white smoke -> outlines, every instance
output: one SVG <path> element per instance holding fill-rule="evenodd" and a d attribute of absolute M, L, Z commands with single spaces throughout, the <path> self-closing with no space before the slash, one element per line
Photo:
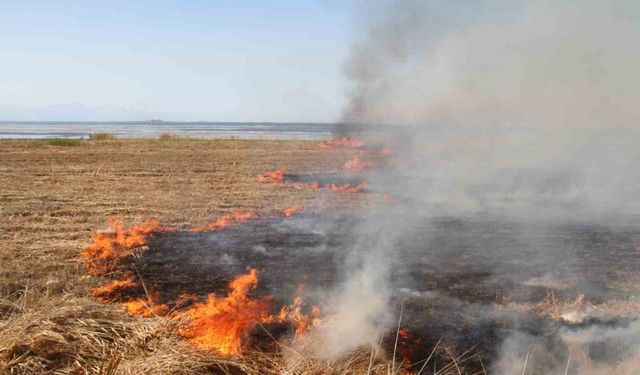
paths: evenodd
<path fill-rule="evenodd" d="M 414 215 L 487 213 L 540 218 L 572 217 L 602 219 L 605 215 L 640 214 L 640 173 L 638 168 L 640 129 L 640 43 L 640 2 L 630 0 L 526 1 L 487 0 L 483 1 L 402 0 L 363 3 L 361 14 L 367 14 L 366 31 L 355 44 L 345 69 L 352 85 L 343 120 L 348 123 L 405 125 L 397 128 L 410 131 L 404 148 L 394 150 L 397 160 L 412 160 L 375 182 L 412 202 L 403 219 L 409 221 Z M 352 349 L 375 342 L 391 323 L 389 276 L 395 238 L 402 236 L 403 225 L 392 227 L 369 222 L 372 229 L 356 232 L 356 238 L 368 238 L 369 247 L 357 246 L 353 251 L 354 262 L 345 267 L 345 281 L 331 297 L 335 302 L 333 318 L 319 330 L 323 347 L 318 354 L 333 359 Z M 517 344 L 528 341 L 515 336 L 504 343 L 503 359 L 521 355 Z"/>
<path fill-rule="evenodd" d="M 640 206 L 633 197 L 640 193 L 639 174 L 634 166 L 640 155 L 636 144 L 640 128 L 640 107 L 634 104 L 640 99 L 640 47 L 630 41 L 640 38 L 640 5 L 633 1 L 498 1 L 462 2 L 401 0 L 382 5 L 379 16 L 372 17 L 370 31 L 354 48 L 346 70 L 352 82 L 352 92 L 344 117 L 347 122 L 413 125 L 413 159 L 418 161 L 406 173 L 420 174 L 433 180 L 429 187 L 402 186 L 412 197 L 450 206 L 452 210 L 471 212 L 485 210 L 523 210 L 549 208 L 549 213 L 585 211 L 640 213 Z M 519 176 L 525 174 L 530 180 L 519 184 Z M 541 195 L 542 189 L 559 182 Z"/>

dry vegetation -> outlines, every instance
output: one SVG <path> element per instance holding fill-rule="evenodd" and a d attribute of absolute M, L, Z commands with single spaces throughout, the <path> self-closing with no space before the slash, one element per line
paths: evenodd
<path fill-rule="evenodd" d="M 240 209 L 252 209 L 263 215 L 270 215 L 297 204 L 312 208 L 322 202 L 326 209 L 362 198 L 349 195 L 257 184 L 259 174 L 284 166 L 293 172 L 334 170 L 343 164 L 346 156 L 340 151 L 327 152 L 318 149 L 315 142 L 289 141 L 191 140 L 166 137 L 160 140 L 121 140 L 102 137 L 92 140 L 72 143 L 40 141 L 0 141 L 0 373 L 99 373 L 103 374 L 178 373 L 282 373 L 285 360 L 278 355 L 255 354 L 240 360 L 228 361 L 194 349 L 177 338 L 175 321 L 128 317 L 120 308 L 93 301 L 89 296 L 89 289 L 99 281 L 87 276 L 78 252 L 88 243 L 93 230 L 106 228 L 107 218 L 115 216 L 127 223 L 138 223 L 149 218 L 155 218 L 166 224 L 187 224 L 200 223 L 224 213 Z M 352 373 L 360 372 L 370 365 L 368 354 L 363 358 L 356 356 L 332 367 L 325 363 L 303 360 L 297 367 L 299 373 L 342 373 L 346 365 Z M 388 364 L 374 364 L 373 369 L 386 372 Z"/>

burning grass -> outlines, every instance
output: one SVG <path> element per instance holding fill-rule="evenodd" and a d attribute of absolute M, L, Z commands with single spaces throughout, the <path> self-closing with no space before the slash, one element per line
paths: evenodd
<path fill-rule="evenodd" d="M 248 339 L 250 330 L 258 324 L 268 322 L 271 317 L 269 313 L 270 298 L 266 297 L 258 299 L 250 299 L 247 294 L 258 285 L 258 278 L 256 270 L 252 269 L 248 274 L 240 276 L 230 282 L 228 296 L 221 298 L 216 297 L 214 293 L 209 295 L 204 303 L 197 303 L 185 313 L 189 318 L 189 324 L 179 332 L 197 347 L 209 350 L 214 350 L 224 355 L 236 356 L 242 353 L 243 346 Z"/>
<path fill-rule="evenodd" d="M 224 215 L 220 217 L 215 220 L 207 222 L 199 226 L 197 226 L 191 229 L 192 232 L 217 231 L 222 230 L 231 225 L 237 225 L 250 219 L 256 217 L 256 213 L 252 211 L 236 211 L 231 213 Z"/>
<path fill-rule="evenodd" d="M 158 221 L 154 220 L 150 220 L 138 225 L 130 227 L 124 226 L 118 219 L 112 218 L 109 222 L 109 231 L 96 233 L 92 237 L 93 244 L 89 245 L 80 254 L 85 258 L 88 271 L 94 275 L 102 275 L 112 270 L 120 264 L 123 259 L 131 255 L 131 250 L 141 246 L 147 241 L 148 237 L 156 231 L 160 229 Z"/>
<path fill-rule="evenodd" d="M 0 373 L 38 374 L 43 373 L 97 373 L 111 362 L 117 363 L 117 374 L 162 373 L 200 374 L 228 372 L 253 374 L 280 373 L 286 362 L 274 353 L 249 355 L 231 361 L 195 348 L 179 336 L 177 324 L 185 318 L 158 318 L 145 307 L 150 305 L 147 295 L 128 302 L 127 309 L 151 318 L 129 317 L 122 307 L 93 300 L 91 290 L 108 279 L 88 277 L 84 259 L 79 254 L 97 228 L 103 228 L 107 218 L 116 216 L 126 223 L 141 223 L 152 216 L 171 227 L 187 227 L 193 223 L 208 223 L 237 209 L 258 212 L 262 215 L 280 215 L 283 210 L 302 203 L 314 208 L 313 192 L 306 190 L 279 189 L 255 183 L 262 172 L 283 164 L 295 171 L 337 169 L 344 163 L 345 155 L 339 151 L 328 152 L 317 149 L 317 142 L 289 141 L 198 140 L 154 140 L 114 139 L 107 142 L 79 142 L 83 147 L 42 147 L 43 141 L 1 141 L 0 154 L 0 321 Z M 125 240 L 129 245 L 104 258 L 112 260 L 134 257 L 145 250 Z M 327 205 L 344 206 L 343 196 L 335 195 L 327 201 Z M 132 275 L 136 295 L 144 291 L 134 271 Z M 145 234 L 126 227 L 126 239 Z M 113 263 L 100 261 L 95 270 L 112 269 Z M 108 243 L 117 238 L 111 228 L 104 233 Z M 95 253 L 110 254 L 108 245 L 94 248 Z M 129 275 L 115 274 L 116 280 L 124 280 Z M 166 316 L 169 312 L 155 311 L 155 315 Z"/>
<path fill-rule="evenodd" d="M 318 148 L 323 149 L 350 148 L 357 149 L 365 146 L 364 142 L 354 138 L 350 137 L 342 137 L 340 138 L 335 138 L 331 140 L 325 141 L 318 144 Z"/>
<path fill-rule="evenodd" d="M 0 372 L 17 373 L 226 373 L 241 374 L 436 373 L 441 374 L 482 373 L 477 364 L 462 368 L 485 349 L 467 352 L 469 346 L 438 343 L 439 337 L 424 334 L 452 332 L 472 343 L 480 338 L 472 328 L 490 324 L 469 313 L 467 303 L 483 303 L 493 291 L 482 289 L 492 281 L 479 269 L 494 247 L 487 247 L 481 258 L 472 258 L 475 243 L 487 238 L 454 222 L 455 241 L 438 242 L 438 238 L 424 238 L 423 244 L 433 239 L 439 248 L 454 243 L 466 251 L 462 254 L 448 252 L 448 257 L 439 256 L 436 248 L 427 270 L 416 262 L 394 271 L 394 278 L 405 274 L 416 280 L 426 279 L 424 286 L 448 294 L 413 310 L 413 322 L 423 318 L 428 330 L 418 331 L 409 326 L 387 332 L 378 347 L 359 349 L 332 363 L 315 357 L 312 331 L 331 312 L 316 308 L 307 300 L 302 287 L 293 298 L 285 298 L 260 288 L 269 282 L 269 274 L 245 269 L 224 279 L 228 286 L 211 284 L 206 291 L 166 294 L 162 284 L 148 278 L 148 272 L 173 269 L 160 267 L 166 258 L 151 259 L 150 242 L 177 238 L 181 235 L 211 239 L 233 231 L 215 244 L 231 242 L 244 225 L 251 232 L 263 218 L 295 218 L 297 213 L 314 211 L 316 195 L 312 189 L 292 189 L 277 182 L 287 176 L 281 169 L 267 176 L 272 184 L 256 184 L 263 172 L 285 164 L 291 171 L 341 170 L 353 152 L 349 143 L 344 153 L 337 144 L 328 148 L 311 143 L 293 142 L 286 148 L 279 142 L 173 140 L 157 141 L 115 140 L 107 142 L 83 142 L 83 147 L 44 151 L 33 142 L 5 142 L 0 167 L 3 178 L 0 256 L 5 266 L 0 271 Z M 539 330 L 575 320 L 569 314 L 605 311 L 615 317 L 637 315 L 638 307 L 633 300 L 597 302 L 561 299 L 553 296 L 539 303 L 521 300 L 508 306 L 508 310 L 538 315 Z M 243 249 L 255 251 L 239 262 L 249 264 L 246 259 L 285 259 L 291 265 L 295 258 L 276 258 L 260 241 L 301 249 L 325 249 L 337 239 L 317 243 L 317 231 L 280 237 L 274 232 L 256 233 L 257 246 L 250 246 L 245 237 Z M 350 207 L 356 194 L 327 194 L 325 207 Z M 112 215 L 137 225 L 127 226 L 112 220 L 109 230 L 94 234 L 90 245 L 85 240 Z M 336 191 L 364 190 L 364 182 L 334 183 Z M 622 357 L 618 369 L 632 375 L 637 363 Z M 327 262 L 307 264 L 306 272 L 317 271 L 325 278 Z M 586 232 L 591 241 L 609 234 Z M 588 363 L 590 352 L 576 350 L 574 356 L 582 355 Z M 326 253 L 304 252 L 321 260 Z M 147 260 L 148 270 L 132 265 Z M 222 269 L 237 267 L 230 258 Z M 502 237 L 490 244 L 505 244 Z M 473 237 L 473 244 L 466 243 L 466 236 Z M 488 335 L 504 327 L 492 327 Z M 171 247 L 174 255 L 183 249 Z M 301 180 L 300 184 L 321 184 Z M 272 221 L 279 229 L 283 222 Z M 356 144 L 359 153 L 367 152 Z M 159 221 L 144 221 L 153 216 Z M 480 233 L 495 233 L 485 228 Z M 622 241 L 619 251 L 627 249 Z M 208 248 L 210 254 L 220 249 Z"/>

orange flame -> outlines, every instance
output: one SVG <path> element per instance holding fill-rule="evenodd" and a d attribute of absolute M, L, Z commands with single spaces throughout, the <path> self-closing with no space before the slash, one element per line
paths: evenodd
<path fill-rule="evenodd" d="M 282 211 L 282 215 L 286 217 L 290 217 L 297 213 L 303 212 L 304 208 L 302 205 L 296 205 L 291 207 L 290 207 Z"/>
<path fill-rule="evenodd" d="M 142 224 L 130 227 L 125 226 L 118 220 L 114 218 L 109 220 L 110 231 L 97 233 L 92 236 L 93 243 L 82 250 L 81 254 L 84 258 L 89 272 L 94 275 L 100 275 L 110 271 L 120 264 L 121 260 L 130 255 L 130 250 L 144 245 L 150 236 L 159 229 L 159 223 L 155 220 L 150 220 Z"/>
<path fill-rule="evenodd" d="M 283 184 L 285 182 L 284 179 L 284 175 L 287 171 L 287 168 L 281 168 L 272 172 L 268 172 L 263 174 L 259 179 L 259 182 L 264 184 L 271 183 Z"/>
<path fill-rule="evenodd" d="M 344 164 L 344 169 L 359 170 L 374 167 L 380 166 L 383 159 L 387 158 L 390 154 L 390 150 L 385 148 L 381 151 L 377 152 L 369 151 L 359 152 L 351 159 Z"/>
<path fill-rule="evenodd" d="M 216 231 L 222 230 L 231 225 L 237 225 L 242 223 L 256 216 L 255 212 L 249 211 L 238 211 L 228 214 L 224 215 L 215 220 L 193 228 L 189 231 L 193 232 Z"/>
<path fill-rule="evenodd" d="M 344 165 L 344 169 L 359 170 L 374 167 L 380 166 L 380 163 L 376 161 L 364 159 L 362 156 L 357 154 L 351 159 L 347 161 Z"/>
<path fill-rule="evenodd" d="M 249 273 L 238 277 L 229 284 L 230 293 L 227 297 L 219 298 L 212 294 L 208 295 L 207 302 L 197 303 L 185 312 L 190 319 L 189 324 L 180 331 L 181 335 L 187 338 L 196 346 L 208 350 L 215 350 L 225 355 L 237 355 L 242 352 L 243 344 L 247 339 L 251 329 L 260 322 L 267 321 L 269 317 L 269 304 L 271 299 L 267 297 L 260 299 L 250 299 L 247 294 L 256 288 L 258 281 L 257 270 L 251 269 Z"/>
<path fill-rule="evenodd" d="M 310 187 L 308 188 L 314 191 L 318 189 L 319 187 L 319 183 L 316 181 L 309 183 L 308 187 Z"/>
<path fill-rule="evenodd" d="M 398 354 L 402 357 L 403 363 L 407 365 L 413 363 L 415 356 L 414 349 L 423 346 L 424 342 L 421 338 L 417 337 L 417 339 L 410 330 L 406 328 L 403 328 L 398 330 L 398 335 L 400 339 L 400 345 L 398 345 L 397 350 Z"/>
<path fill-rule="evenodd" d="M 319 143 L 318 146 L 321 149 L 331 149 L 343 147 L 344 148 L 360 148 L 364 146 L 364 144 L 362 141 L 349 137 L 343 137 L 341 138 L 337 138 Z"/>
<path fill-rule="evenodd" d="M 304 289 L 304 285 L 300 284 L 298 288 L 298 291 L 293 303 L 290 305 L 282 307 L 277 319 L 279 321 L 287 321 L 291 322 L 295 329 L 295 337 L 300 337 L 305 333 L 316 323 L 320 320 L 320 310 L 318 306 L 313 306 L 310 315 L 306 315 L 302 312 L 303 302 L 301 295 Z"/>
<path fill-rule="evenodd" d="M 349 184 L 330 184 L 329 187 L 332 191 L 337 192 L 355 193 L 363 191 L 366 188 L 366 184 L 362 183 L 353 186 Z"/>
<path fill-rule="evenodd" d="M 229 294 L 225 297 L 217 297 L 213 294 L 209 294 L 205 302 L 196 302 L 192 307 L 178 314 L 189 317 L 189 323 L 179 331 L 182 336 L 188 339 L 193 345 L 206 350 L 213 350 L 227 356 L 240 355 L 248 341 L 251 330 L 259 324 L 289 322 L 295 327 L 295 336 L 298 337 L 307 331 L 320 317 L 320 309 L 314 306 L 309 317 L 302 312 L 303 303 L 300 294 L 303 287 L 299 287 L 298 293 L 292 305 L 284 306 L 277 315 L 270 315 L 271 295 L 256 299 L 249 298 L 248 294 L 258 286 L 258 272 L 252 268 L 249 273 L 238 276 L 229 283 Z"/>
<path fill-rule="evenodd" d="M 158 294 L 152 289 L 148 290 L 140 283 L 135 281 L 131 273 L 126 273 L 124 278 L 112 281 L 92 289 L 91 294 L 98 300 L 120 303 L 129 315 L 148 317 L 172 315 L 189 317 L 188 323 L 179 330 L 180 334 L 196 346 L 208 350 L 214 350 L 224 355 L 239 355 L 247 343 L 251 330 L 258 324 L 289 322 L 295 327 L 295 336 L 299 336 L 308 330 L 320 315 L 320 310 L 314 306 L 309 317 L 302 312 L 303 300 L 298 294 L 292 305 L 283 307 L 277 315 L 270 315 L 272 297 L 251 298 L 248 294 L 255 289 L 258 283 L 258 275 L 256 269 L 251 269 L 248 274 L 240 275 L 229 283 L 229 294 L 225 297 L 218 297 L 214 294 L 209 294 L 205 302 L 200 302 L 195 294 L 184 294 L 179 297 L 171 310 L 167 304 L 161 304 Z M 94 243 L 82 251 L 89 269 L 95 274 L 102 274 L 116 266 L 135 248 L 144 244 L 151 234 L 160 230 L 157 221 L 149 221 L 140 225 L 128 228 L 113 218 L 110 232 L 98 233 L 93 236 Z M 254 216 L 254 212 L 236 212 L 221 217 L 215 221 L 206 225 L 203 230 L 220 230 L 232 224 L 237 224 Z M 290 215 L 301 210 L 303 206 L 294 206 L 282 213 Z M 141 297 L 142 288 L 146 294 L 146 298 Z"/>
<path fill-rule="evenodd" d="M 169 306 L 162 304 L 158 304 L 152 300 L 152 301 L 141 299 L 136 299 L 126 302 L 124 302 L 123 305 L 126 311 L 129 315 L 135 316 L 150 317 L 166 315 L 169 310 Z"/>
<path fill-rule="evenodd" d="M 130 290 L 139 286 L 133 279 L 130 275 L 128 278 L 121 280 L 115 280 L 107 283 L 103 285 L 92 288 L 91 291 L 92 296 L 96 299 L 104 301 L 118 301 L 122 300 L 122 293 L 125 291 Z"/>

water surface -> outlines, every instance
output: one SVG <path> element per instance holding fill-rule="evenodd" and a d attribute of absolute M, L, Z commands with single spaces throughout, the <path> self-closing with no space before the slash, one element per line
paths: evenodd
<path fill-rule="evenodd" d="M 283 139 L 320 140 L 330 138 L 331 132 L 334 125 L 325 123 L 260 123 L 238 122 L 171 122 L 157 121 L 135 122 L 14 122 L 0 121 L 0 139 L 31 139 L 54 138 L 74 138 L 78 139 L 87 138 L 93 133 L 106 132 L 121 138 L 155 138 L 163 134 L 171 134 L 183 137 L 196 138 L 228 138 L 251 139 Z"/>

